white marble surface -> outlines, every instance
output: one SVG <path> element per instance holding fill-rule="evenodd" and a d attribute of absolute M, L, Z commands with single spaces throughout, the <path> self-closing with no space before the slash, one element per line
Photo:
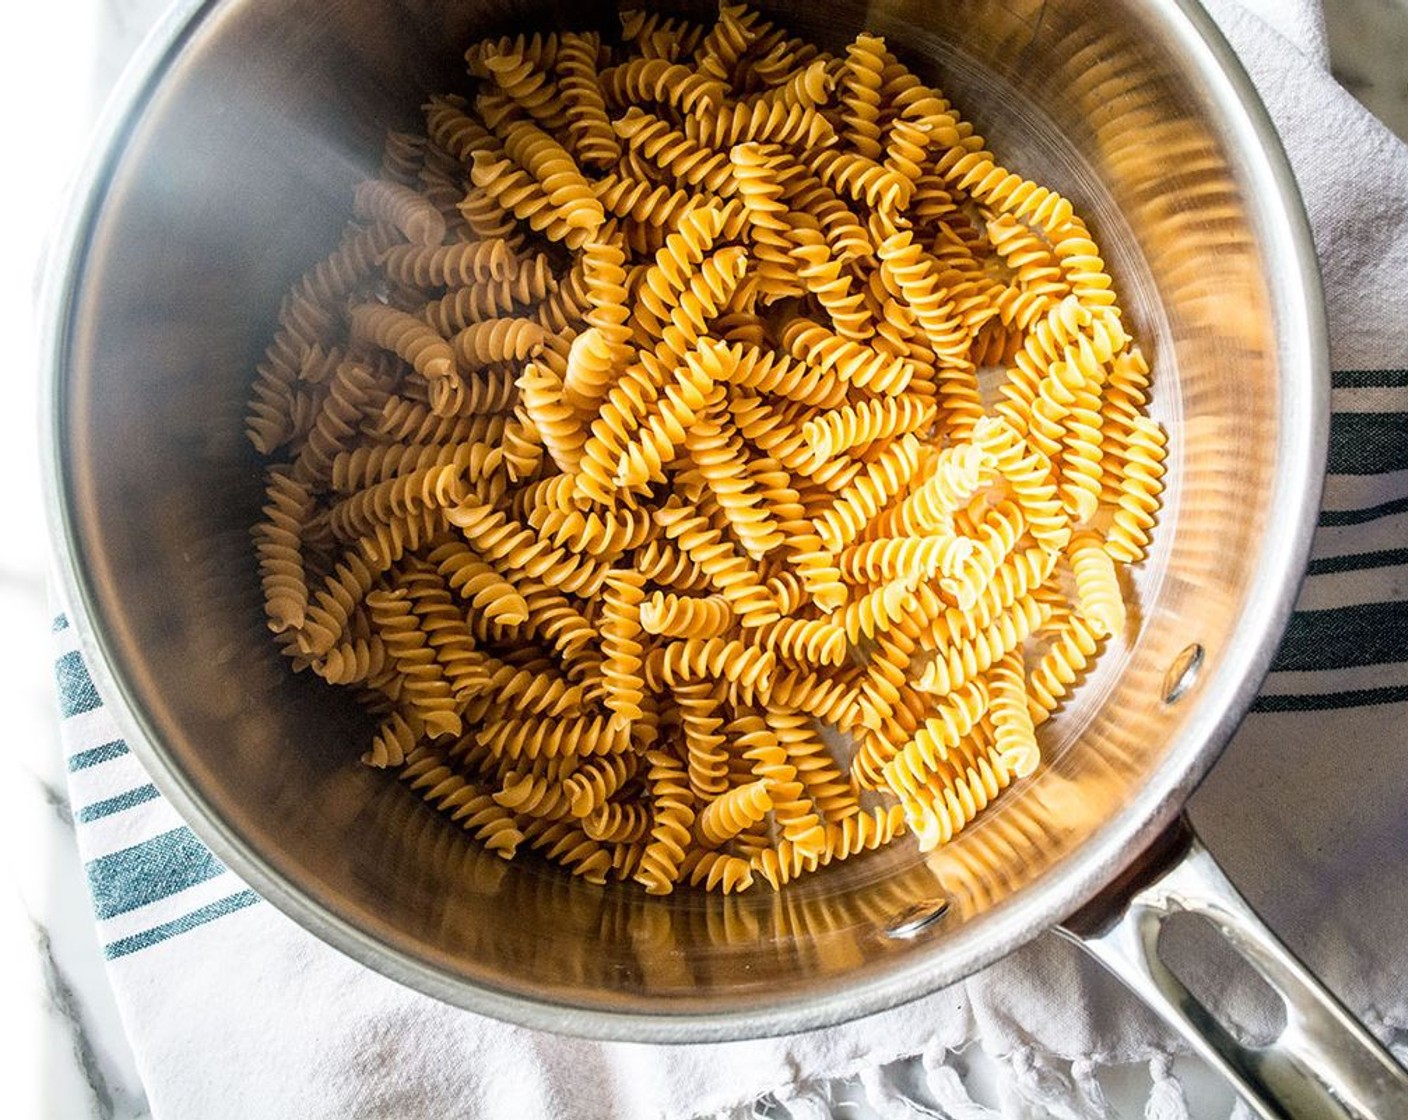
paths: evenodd
<path fill-rule="evenodd" d="M 84 139 L 112 77 L 147 18 L 142 15 L 123 33 L 121 4 L 104 9 L 92 0 L 52 0 L 9 12 L 0 62 L 0 106 L 10 159 L 3 181 L 4 257 L 0 269 L 0 326 L 7 341 L 7 426 L 0 444 L 0 473 L 5 485 L 6 527 L 0 538 L 0 691 L 4 706 L 7 747 L 0 783 L 0 839 L 8 856 L 0 873 L 0 1011 L 6 1030 L 0 1052 L 0 1084 L 6 1085 L 6 1114 L 27 1117 L 138 1117 L 148 1115 L 145 1095 L 107 983 L 73 831 L 56 723 L 45 579 L 47 553 L 38 484 L 35 382 L 37 338 L 34 308 L 41 259 L 64 193 L 83 153 Z"/>
<path fill-rule="evenodd" d="M 32 311 L 40 260 L 65 187 L 74 174 L 98 107 L 141 35 L 163 7 L 161 0 L 48 0 L 11 13 L 0 59 L 0 105 L 8 149 L 24 173 L 4 176 L 5 253 L 0 270 L 0 316 L 11 366 L 9 424 L 0 445 L 0 476 L 8 481 L 5 531 L 0 540 L 0 690 L 8 742 L 0 785 L 0 839 L 8 856 L 0 873 L 0 1005 L 6 1045 L 0 1046 L 0 1079 L 9 1116 L 135 1118 L 149 1115 L 143 1087 L 104 972 L 75 841 L 56 724 L 48 643 L 50 611 L 45 592 L 46 554 L 35 441 L 37 334 Z M 1361 100 L 1406 138 L 1408 128 L 1408 0 L 1327 0 L 1327 26 L 1336 73 Z M 1195 1117 L 1227 1116 L 1231 1096 L 1191 1058 L 1178 1064 Z M 1111 1072 L 1104 1082 L 1118 1115 L 1141 1115 L 1148 1082 L 1142 1068 Z M 978 1098 L 993 1101 L 995 1068 L 977 1059 L 971 1072 Z M 869 1117 L 856 1090 L 838 1090 L 837 1117 Z"/>

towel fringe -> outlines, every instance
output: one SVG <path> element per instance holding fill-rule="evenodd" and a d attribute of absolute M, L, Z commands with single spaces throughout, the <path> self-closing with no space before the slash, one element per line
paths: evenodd
<path fill-rule="evenodd" d="M 1094 1120 L 1106 1120 L 1112 1113 L 1103 1089 L 1098 1079 L 1098 1065 L 1090 1058 L 1076 1058 L 1071 1065 L 1071 1076 L 1076 1088 L 1086 1107 L 1088 1115 Z"/>
<path fill-rule="evenodd" d="M 1089 1120 L 1074 1086 L 1047 1058 L 1029 1047 L 1021 1047 L 1012 1052 L 1008 1064 L 1012 1071 L 1011 1086 L 1020 1099 L 1013 1110 L 1019 1115 L 1039 1117 L 1043 1120 Z M 1034 1112 L 1026 1106 L 1035 1106 L 1040 1111 Z M 1004 1116 L 1007 1111 L 1007 1103 L 1004 1099 Z"/>
<path fill-rule="evenodd" d="M 994 1108 L 975 1100 L 967 1084 L 968 1070 L 962 1049 L 952 1050 L 933 1039 L 921 1053 L 857 1072 L 838 1080 L 806 1083 L 774 1091 L 749 1105 L 716 1113 L 708 1120 L 835 1120 L 846 1113 L 846 1105 L 862 1098 L 879 1120 L 1115 1120 L 1099 1076 L 1113 1064 L 1088 1055 L 1069 1060 L 1048 1056 L 1031 1047 L 1021 1047 L 996 1060 L 1008 1074 L 997 1079 L 998 1107 Z M 1159 1052 L 1146 1063 L 1151 1083 L 1142 1120 L 1191 1120 L 1192 1112 L 1171 1053 Z M 1226 1120 L 1255 1120 L 1255 1113 L 1242 1099 L 1235 1100 Z M 1400 1031 L 1389 1042 L 1389 1048 L 1402 1059 L 1408 1034 Z"/>
<path fill-rule="evenodd" d="M 973 1100 L 966 1087 L 958 1070 L 947 1061 L 948 1056 L 946 1052 L 935 1054 L 927 1050 L 923 1057 L 928 1092 L 948 1120 L 1001 1120 L 1001 1114 Z"/>
<path fill-rule="evenodd" d="M 759 1120 L 772 1120 L 777 1116 L 772 1104 L 780 1105 L 786 1109 L 789 1120 L 833 1120 L 832 1100 L 830 1094 L 821 1087 L 803 1085 L 776 1092 L 766 1099 L 769 1106 L 766 1111 L 755 1111 L 753 1115 Z"/>
<path fill-rule="evenodd" d="M 868 1104 L 881 1120 L 956 1120 L 919 1102 L 898 1084 L 895 1075 L 896 1069 L 893 1065 L 862 1070 L 859 1078 Z"/>
<path fill-rule="evenodd" d="M 1153 1082 L 1145 1110 L 1145 1120 L 1190 1120 L 1188 1105 L 1181 1083 L 1173 1072 L 1171 1054 L 1158 1054 L 1149 1063 L 1150 1074 Z"/>

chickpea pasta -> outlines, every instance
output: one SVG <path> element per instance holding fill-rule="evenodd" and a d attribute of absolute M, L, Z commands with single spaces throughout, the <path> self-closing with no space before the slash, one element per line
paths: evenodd
<path fill-rule="evenodd" d="M 1140 621 L 1127 602 L 1128 568 L 1146 559 L 1159 518 L 1169 434 L 1148 414 L 1152 378 L 1092 232 L 1063 194 L 1014 173 L 882 37 L 865 32 L 833 53 L 791 36 L 745 4 L 722 0 L 712 23 L 623 10 L 618 26 L 484 40 L 465 51 L 466 88 L 427 100 L 422 131 L 389 134 L 377 174 L 356 187 L 339 247 L 294 283 L 252 380 L 245 432 L 264 462 L 265 500 L 251 539 L 270 632 L 292 667 L 354 690 L 372 719 L 361 761 L 394 772 L 428 805 L 506 860 L 533 851 L 591 882 L 629 881 L 648 892 L 764 890 L 911 835 L 923 851 L 948 842 L 1010 785 L 1040 771 L 1044 729 L 1109 643 L 1132 641 Z"/>

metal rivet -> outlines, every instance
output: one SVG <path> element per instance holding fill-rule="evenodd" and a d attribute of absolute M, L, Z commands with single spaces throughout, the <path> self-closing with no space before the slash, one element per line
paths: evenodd
<path fill-rule="evenodd" d="M 902 910 L 885 930 L 888 937 L 899 939 L 911 939 L 946 915 L 949 908 L 949 900 L 940 898 L 922 900 Z"/>
<path fill-rule="evenodd" d="M 1193 643 L 1185 648 L 1175 657 L 1166 674 L 1164 697 L 1165 702 L 1171 704 L 1176 702 L 1190 690 L 1196 682 L 1205 659 L 1205 650 L 1201 644 Z"/>

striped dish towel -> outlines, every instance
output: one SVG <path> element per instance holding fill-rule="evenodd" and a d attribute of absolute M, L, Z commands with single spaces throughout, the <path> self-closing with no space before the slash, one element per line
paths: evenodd
<path fill-rule="evenodd" d="M 260 901 L 258 896 L 222 865 L 155 788 L 143 767 L 122 739 L 95 688 L 66 616 L 61 614 L 53 621 L 58 653 L 55 665 L 69 790 L 94 909 L 100 928 L 105 958 L 115 960 L 153 946 Z"/>
<path fill-rule="evenodd" d="M 1152 1058 L 1151 1114 L 1172 1120 L 1189 1113 L 1166 1059 L 1175 1042 L 1112 979 L 1060 939 L 1047 936 L 950 990 L 843 1027 L 788 1038 L 676 1048 L 590 1043 L 495 1023 L 422 997 L 357 965 L 293 925 L 224 867 L 180 820 L 122 741 L 89 676 L 73 630 L 62 615 L 55 621 L 56 667 L 72 804 L 110 977 L 156 1117 L 178 1118 L 531 1117 L 751 1116 L 764 1096 L 797 1116 L 824 1117 L 835 1078 L 855 1078 L 880 1115 L 989 1117 L 962 1088 L 956 1050 L 976 1042 L 1009 1066 L 1006 1113 L 1023 1116 L 1033 1100 L 1073 1117 L 1106 1115 L 1095 1074 L 1108 1064 Z M 1408 851 L 1408 330 L 1408 152 L 1329 77 L 1318 5 L 1308 0 L 1206 0 L 1267 100 L 1288 149 L 1311 215 L 1328 294 L 1334 380 L 1330 472 L 1308 579 L 1271 673 L 1251 715 L 1191 805 L 1196 825 L 1255 906 L 1345 1001 L 1400 1052 L 1408 1034 L 1408 881 L 1400 873 Z M 1254 1031 L 1267 1013 L 1235 974 L 1215 978 L 1214 988 Z"/>

